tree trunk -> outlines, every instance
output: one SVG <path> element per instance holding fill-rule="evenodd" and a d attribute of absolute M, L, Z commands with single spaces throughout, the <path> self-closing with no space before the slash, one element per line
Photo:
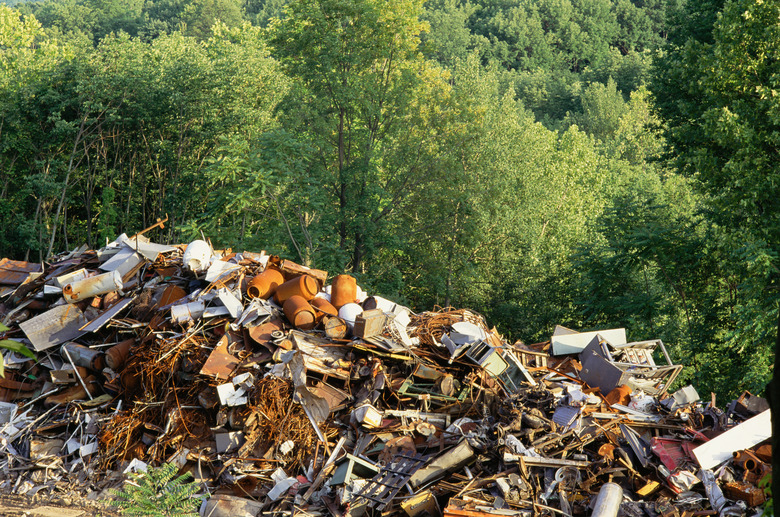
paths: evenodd
<path fill-rule="evenodd" d="M 339 200 L 341 220 L 339 226 L 340 248 L 344 249 L 346 245 L 347 229 L 346 221 L 347 217 L 346 179 L 344 176 L 344 161 L 345 157 L 344 146 L 344 118 L 345 114 L 343 109 L 339 109 L 339 115 L 338 138 L 338 171 L 339 193 Z"/>
<path fill-rule="evenodd" d="M 71 155 L 69 159 L 69 163 L 64 184 L 52 226 L 52 232 L 50 242 L 47 250 L 46 257 L 51 256 L 59 222 L 59 217 L 62 210 L 66 195 L 69 179 L 73 168 L 76 152 L 84 134 L 87 117 L 86 115 L 81 121 L 80 127 L 75 139 Z"/>

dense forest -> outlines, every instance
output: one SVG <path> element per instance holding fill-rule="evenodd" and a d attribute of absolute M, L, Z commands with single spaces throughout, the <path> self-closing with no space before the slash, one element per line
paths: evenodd
<path fill-rule="evenodd" d="M 185 242 L 204 234 L 218 247 L 273 253 L 332 272 L 352 272 L 366 289 L 423 309 L 439 306 L 470 307 L 482 313 L 506 335 L 529 343 L 547 339 L 556 323 L 579 329 L 625 326 L 631 340 L 661 338 L 676 361 L 687 366 L 681 380 L 724 400 L 746 389 L 761 394 L 771 374 L 778 309 L 778 253 L 780 246 L 780 3 L 755 0 L 157 0 L 6 0 L 0 7 L 0 244 L 2 256 L 35 261 L 85 243 L 96 248 L 122 232 L 135 233 L 168 214 L 170 223 L 150 235 L 156 242 Z"/>

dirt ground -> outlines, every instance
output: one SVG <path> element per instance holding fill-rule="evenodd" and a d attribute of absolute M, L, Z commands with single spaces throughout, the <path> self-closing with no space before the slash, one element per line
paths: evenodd
<path fill-rule="evenodd" d="M 90 501 L 52 501 L 32 500 L 28 497 L 0 494 L 0 517 L 120 517 L 118 513 L 112 508 L 105 508 L 102 504 Z"/>

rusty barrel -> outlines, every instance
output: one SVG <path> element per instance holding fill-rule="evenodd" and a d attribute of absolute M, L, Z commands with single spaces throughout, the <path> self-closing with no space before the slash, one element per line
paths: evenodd
<path fill-rule="evenodd" d="M 316 297 L 309 301 L 310 305 L 315 309 L 315 313 L 317 317 L 317 322 L 321 321 L 324 315 L 334 316 L 338 316 L 338 310 L 328 301 L 324 298 Z"/>
<path fill-rule="evenodd" d="M 249 283 L 247 287 L 247 296 L 250 298 L 259 298 L 268 299 L 274 294 L 279 286 L 284 283 L 284 277 L 281 272 L 273 268 L 268 268 L 261 273 L 253 278 Z"/>
<path fill-rule="evenodd" d="M 109 349 L 106 353 L 105 361 L 108 367 L 118 373 L 123 367 L 128 357 L 129 351 L 131 347 L 136 341 L 133 339 L 128 339 L 117 344 Z"/>
<path fill-rule="evenodd" d="M 308 275 L 303 275 L 287 281 L 278 286 L 274 295 L 275 301 L 280 304 L 284 304 L 289 298 L 296 295 L 301 297 L 308 301 L 315 297 L 319 289 L 319 285 L 316 279 Z"/>
<path fill-rule="evenodd" d="M 357 288 L 356 279 L 351 276 L 342 274 L 335 277 L 332 283 L 331 292 L 331 304 L 338 309 L 347 304 L 355 302 L 357 295 Z"/>
<path fill-rule="evenodd" d="M 344 320 L 335 316 L 326 316 L 323 318 L 325 334 L 329 339 L 341 339 L 345 338 L 348 332 L 348 327 Z"/>
<path fill-rule="evenodd" d="M 292 325 L 299 329 L 306 330 L 313 328 L 316 324 L 316 319 L 315 312 L 311 305 L 302 297 L 298 295 L 293 295 L 284 302 L 283 309 L 285 315 Z"/>

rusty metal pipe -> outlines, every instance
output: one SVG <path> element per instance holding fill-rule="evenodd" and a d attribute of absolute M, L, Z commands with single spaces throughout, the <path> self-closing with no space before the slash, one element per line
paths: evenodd
<path fill-rule="evenodd" d="M 735 464 L 748 471 L 754 471 L 754 472 L 762 470 L 764 463 L 750 451 L 746 450 L 742 450 L 740 451 L 735 451 L 733 454 Z"/>
<path fill-rule="evenodd" d="M 61 350 L 61 354 L 71 360 L 73 365 L 82 367 L 97 371 L 102 371 L 105 366 L 105 353 L 87 347 L 73 342 L 69 342 L 62 345 Z"/>

